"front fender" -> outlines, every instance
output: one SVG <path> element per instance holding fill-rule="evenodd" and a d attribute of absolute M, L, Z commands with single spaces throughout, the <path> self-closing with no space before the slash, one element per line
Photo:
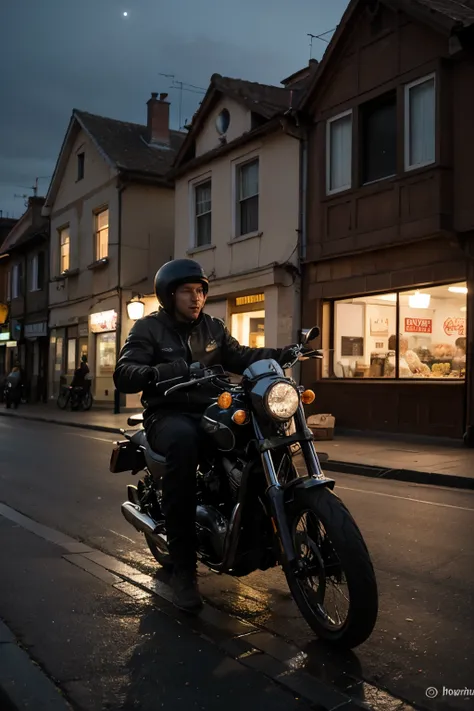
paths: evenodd
<path fill-rule="evenodd" d="M 303 499 L 309 489 L 314 489 L 323 487 L 333 490 L 335 486 L 335 480 L 323 476 L 321 477 L 310 477 L 295 479 L 287 484 L 284 488 L 285 490 L 284 495 L 285 503 L 296 501 L 300 498 Z"/>

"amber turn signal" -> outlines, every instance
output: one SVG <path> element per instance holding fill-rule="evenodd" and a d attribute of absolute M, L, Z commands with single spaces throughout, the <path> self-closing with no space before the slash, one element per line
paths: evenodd
<path fill-rule="evenodd" d="M 237 424 L 238 425 L 245 425 L 248 420 L 248 413 L 244 410 L 238 410 L 233 414 L 232 418 L 233 422 Z"/>
<path fill-rule="evenodd" d="M 227 392 L 223 392 L 218 398 L 217 402 L 218 406 L 222 409 L 228 409 L 231 407 L 232 403 L 232 397 L 231 393 Z"/>
<path fill-rule="evenodd" d="M 315 399 L 315 393 L 311 390 L 307 390 L 302 393 L 301 398 L 303 404 L 308 405 L 313 403 Z"/>

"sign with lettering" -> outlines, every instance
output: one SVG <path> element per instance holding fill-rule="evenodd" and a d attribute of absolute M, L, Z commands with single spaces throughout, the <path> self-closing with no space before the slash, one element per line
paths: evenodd
<path fill-rule="evenodd" d="M 103 312 L 95 313 L 90 315 L 90 325 L 92 333 L 96 333 L 107 332 L 116 330 L 117 318 L 117 313 L 113 310 Z"/>
<path fill-rule="evenodd" d="M 432 319 L 424 318 L 416 318 L 410 317 L 405 319 L 405 333 L 432 333 Z"/>
<path fill-rule="evenodd" d="M 466 319 L 462 317 L 456 317 L 454 318 L 448 318 L 444 321 L 443 328 L 446 335 L 451 336 L 457 335 L 458 336 L 466 336 Z"/>

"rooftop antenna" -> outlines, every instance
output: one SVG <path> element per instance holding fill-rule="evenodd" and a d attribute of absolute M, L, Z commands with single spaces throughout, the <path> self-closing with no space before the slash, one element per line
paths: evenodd
<path fill-rule="evenodd" d="M 202 87 L 197 86 L 180 80 L 177 80 L 174 74 L 159 73 L 160 76 L 166 77 L 172 79 L 172 83 L 169 89 L 179 89 L 178 120 L 178 125 L 180 130 L 182 127 L 182 105 L 183 91 L 187 91 L 187 92 L 201 95 L 205 94 L 207 90 Z"/>
<path fill-rule="evenodd" d="M 312 59 L 313 41 L 315 39 L 325 42 L 329 45 L 330 40 L 326 39 L 326 36 L 333 33 L 337 28 L 334 28 L 330 30 L 325 32 L 318 35 L 307 33 L 307 35 L 310 39 L 310 59 Z"/>

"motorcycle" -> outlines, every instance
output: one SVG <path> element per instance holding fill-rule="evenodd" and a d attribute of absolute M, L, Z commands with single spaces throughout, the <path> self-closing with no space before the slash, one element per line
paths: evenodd
<path fill-rule="evenodd" d="M 324 476 L 313 442 L 313 436 L 306 424 L 304 405 L 314 402 L 314 392 L 296 384 L 274 359 L 256 361 L 246 369 L 239 384 L 233 383 L 220 365 L 203 371 L 200 363 L 191 367 L 191 380 L 170 386 L 164 395 L 183 389 L 212 385 L 215 395 L 204 413 L 201 424 L 204 435 L 212 442 L 198 468 L 196 522 L 198 538 L 198 558 L 203 565 L 216 573 L 239 577 L 281 566 L 293 598 L 306 621 L 318 637 L 341 648 L 354 648 L 368 639 L 374 629 L 378 613 L 378 589 L 371 558 L 361 533 L 351 514 L 334 492 L 335 480 Z M 144 429 L 120 430 L 126 439 L 114 443 L 109 470 L 114 473 L 129 471 L 134 475 L 144 472 L 137 486 L 127 485 L 128 500 L 121 505 L 122 516 L 138 531 L 143 533 L 153 557 L 165 570 L 173 569 L 167 545 L 165 520 L 161 512 L 161 491 L 158 483 L 165 471 L 166 460 L 148 446 Z M 308 344 L 319 335 L 319 327 L 301 331 L 301 344 L 295 347 L 285 368 L 292 368 L 301 357 L 322 358 L 321 351 L 308 349 Z M 344 588 L 335 609 L 327 610 L 327 597 Z M 127 420 L 131 428 L 143 422 L 143 415 L 134 415 Z M 347 607 L 345 616 L 341 616 L 342 606 Z"/>

